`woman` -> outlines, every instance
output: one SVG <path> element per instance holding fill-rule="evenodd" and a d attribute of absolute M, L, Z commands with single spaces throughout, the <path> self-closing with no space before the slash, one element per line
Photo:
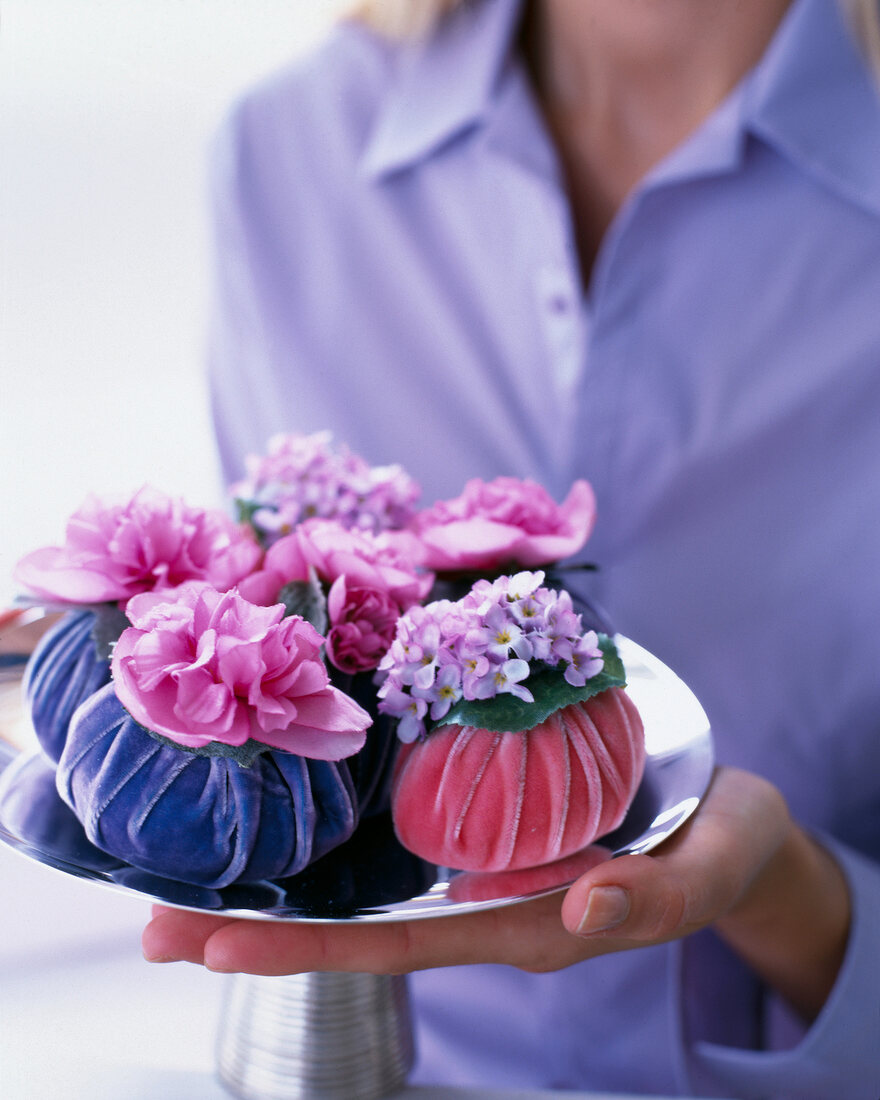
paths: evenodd
<path fill-rule="evenodd" d="M 373 462 L 402 461 L 433 497 L 454 495 L 468 476 L 534 476 L 560 499 L 576 475 L 592 480 L 600 512 L 588 556 L 601 563 L 594 593 L 619 628 L 674 666 L 708 710 L 722 766 L 694 822 L 651 857 L 627 857 L 595 868 L 559 898 L 446 921 L 353 928 L 273 927 L 162 911 L 144 934 L 147 957 L 192 959 L 215 969 L 273 973 L 333 969 L 412 972 L 421 1052 L 415 1080 L 507 1087 L 584 1088 L 721 1096 L 876 1097 L 880 878 L 880 714 L 878 557 L 880 362 L 880 106 L 841 9 L 829 0 L 621 0 L 481 0 L 455 5 L 424 36 L 397 42 L 356 23 L 345 24 L 318 54 L 251 94 L 232 115 L 216 159 L 219 279 L 211 366 L 218 437 L 229 477 L 272 431 L 330 429 Z"/>

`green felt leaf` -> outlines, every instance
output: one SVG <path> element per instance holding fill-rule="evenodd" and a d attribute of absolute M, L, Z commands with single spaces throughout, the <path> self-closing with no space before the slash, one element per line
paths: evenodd
<path fill-rule="evenodd" d="M 308 581 L 292 581 L 285 585 L 278 594 L 278 601 L 285 605 L 286 615 L 298 615 L 310 623 L 322 635 L 326 634 L 328 626 L 327 601 L 320 583 L 312 570 Z"/>
<path fill-rule="evenodd" d="M 525 684 L 534 696 L 534 703 L 528 703 L 515 696 L 505 693 L 486 700 L 460 700 L 434 727 L 450 724 L 475 727 L 500 732 L 516 732 L 534 728 L 556 711 L 573 703 L 582 702 L 612 687 L 625 686 L 625 670 L 613 642 L 607 635 L 599 634 L 599 646 L 605 659 L 602 671 L 579 688 L 564 680 L 564 669 L 550 667 L 530 676 Z"/>
<path fill-rule="evenodd" d="M 284 751 L 253 739 L 249 739 L 241 745 L 235 746 L 220 742 L 214 741 L 200 747 L 192 747 L 184 746 L 169 738 L 145 727 L 139 727 L 164 746 L 195 756 L 228 758 L 233 760 L 241 767 L 250 769 L 257 758 L 264 753 Z"/>
<path fill-rule="evenodd" d="M 255 512 L 260 508 L 266 506 L 254 501 L 248 500 L 241 498 L 235 498 L 234 504 L 238 521 L 253 526 L 252 522 L 252 518 Z"/>
<path fill-rule="evenodd" d="M 248 526 L 259 544 L 266 550 L 271 540 L 271 533 L 254 521 L 254 515 L 259 511 L 278 511 L 273 505 L 263 502 L 241 498 L 234 498 L 233 503 L 237 521 Z"/>
<path fill-rule="evenodd" d="M 123 631 L 131 625 L 124 612 L 114 603 L 105 603 L 91 607 L 95 616 L 91 631 L 91 637 L 95 646 L 97 656 L 99 660 L 110 660 L 114 646 Z"/>

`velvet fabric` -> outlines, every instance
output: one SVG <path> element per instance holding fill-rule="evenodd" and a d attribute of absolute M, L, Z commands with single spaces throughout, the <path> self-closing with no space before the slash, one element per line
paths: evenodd
<path fill-rule="evenodd" d="M 119 859 L 100 850 L 88 841 L 76 816 L 57 794 L 55 769 L 40 752 L 29 756 L 20 756 L 16 762 L 5 769 L 0 780 L 0 826 L 33 849 L 75 867 L 97 872 L 110 872 L 123 865 Z"/>
<path fill-rule="evenodd" d="M 57 769 L 58 791 L 79 818 L 91 843 L 140 869 L 201 886 L 219 888 L 237 881 L 256 881 L 293 875 L 350 836 L 357 822 L 355 795 L 347 763 L 314 760 L 278 751 L 264 752 L 248 769 L 225 757 L 198 755 L 160 741 L 136 723 L 123 708 L 110 684 L 86 701 L 75 714 Z"/>
<path fill-rule="evenodd" d="M 440 727 L 429 734 L 424 741 L 402 746 L 394 781 L 391 807 L 398 837 L 407 848 L 438 865 L 473 871 L 500 871 L 534 867 L 567 857 L 619 826 L 640 783 L 645 761 L 644 731 L 637 709 L 623 690 L 612 688 L 586 701 L 560 709 L 531 731 L 499 732 L 454 725 Z"/>
<path fill-rule="evenodd" d="M 53 763 L 57 763 L 61 756 L 71 718 L 78 705 L 109 682 L 111 677 L 109 661 L 100 659 L 92 635 L 96 617 L 92 611 L 75 610 L 66 613 L 41 638 L 28 663 L 24 679 L 24 696 L 36 736 L 44 752 Z"/>
<path fill-rule="evenodd" d="M 372 672 L 349 674 L 330 666 L 331 683 L 349 696 L 369 713 L 374 722 L 367 730 L 364 746 L 359 752 L 345 760 L 350 772 L 355 791 L 359 819 L 363 820 L 378 813 L 390 811 L 392 778 L 399 743 L 396 733 L 396 723 L 389 716 L 378 712 L 375 687 Z"/>
<path fill-rule="evenodd" d="M 404 902 L 429 890 L 436 880 L 436 869 L 401 846 L 394 833 L 390 812 L 374 815 L 360 824 L 353 838 L 293 878 L 280 881 L 277 885 L 285 887 L 284 904 L 296 909 L 300 915 L 316 919 L 343 919 L 367 909 Z"/>

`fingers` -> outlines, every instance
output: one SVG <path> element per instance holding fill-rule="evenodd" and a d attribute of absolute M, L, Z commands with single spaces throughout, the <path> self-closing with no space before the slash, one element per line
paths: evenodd
<path fill-rule="evenodd" d="M 475 935 L 475 922 L 439 920 L 381 924 L 239 921 L 212 915 L 178 910 L 159 911 L 144 930 L 142 944 L 147 961 L 186 961 L 204 964 L 210 970 L 272 975 L 320 971 L 343 970 L 367 973 L 400 973 L 455 962 L 474 962 L 481 951 L 488 951 L 487 935 Z"/>
<path fill-rule="evenodd" d="M 731 769 L 720 769 L 695 819 L 651 856 L 632 855 L 605 863 L 580 878 L 570 889 L 561 908 L 564 926 L 573 933 L 606 941 L 606 950 L 669 940 L 689 933 L 728 913 L 745 895 L 766 864 L 779 849 L 791 827 L 784 801 L 772 785 L 751 775 Z"/>
<path fill-rule="evenodd" d="M 429 959 L 419 952 L 416 935 L 410 942 L 404 925 L 381 925 L 371 926 L 352 924 L 329 925 L 298 923 L 264 925 L 256 922 L 241 921 L 220 929 L 205 944 L 204 963 L 210 969 L 223 972 L 244 972 L 265 975 L 287 974 L 320 971 L 350 970 L 364 973 L 403 972 L 430 964 Z"/>
<path fill-rule="evenodd" d="M 368 973 L 402 973 L 442 966 L 492 962 L 505 963 L 534 971 L 553 970 L 575 962 L 584 955 L 584 942 L 566 933 L 559 916 L 560 898 L 558 894 L 521 904 L 450 917 L 385 923 L 358 922 L 320 923 L 235 920 L 186 911 L 159 909 L 144 933 L 144 953 L 149 960 L 168 961 L 175 959 L 202 963 L 211 970 L 271 975 L 320 971 L 344 971 Z"/>
<path fill-rule="evenodd" d="M 142 947 L 145 960 L 153 962 L 185 961 L 203 964 L 205 945 L 213 933 L 231 921 L 218 915 L 167 908 L 158 905 L 153 907 L 153 918 L 142 933 Z"/>
<path fill-rule="evenodd" d="M 211 970 L 240 971 L 265 975 L 335 970 L 368 973 L 402 973 L 442 966 L 497 962 L 543 968 L 548 937 L 571 951 L 571 939 L 561 926 L 558 896 L 506 909 L 493 909 L 466 915 L 388 923 L 348 923 L 332 924 L 235 922 L 214 932 L 205 945 L 204 962 Z M 567 957 L 555 965 L 565 965 L 574 959 Z"/>

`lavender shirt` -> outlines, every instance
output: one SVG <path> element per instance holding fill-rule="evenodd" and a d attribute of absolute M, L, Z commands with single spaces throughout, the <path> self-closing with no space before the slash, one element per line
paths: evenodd
<path fill-rule="evenodd" d="M 693 136 L 657 166 L 621 209 L 604 241 L 588 286 L 582 287 L 560 171 L 512 42 L 519 10 L 517 0 L 484 0 L 468 5 L 428 43 L 397 48 L 354 26 L 342 26 L 319 52 L 253 91 L 231 114 L 214 163 L 218 262 L 211 365 L 216 430 L 227 477 L 239 477 L 243 454 L 261 451 L 271 432 L 328 428 L 375 463 L 401 461 L 422 481 L 427 499 L 458 493 L 467 477 L 508 474 L 539 479 L 560 499 L 576 476 L 590 478 L 599 498 L 599 521 L 586 556 L 602 564 L 593 590 L 621 630 L 655 652 L 689 682 L 710 714 L 720 760 L 764 774 L 784 791 L 796 817 L 828 839 L 852 883 L 855 917 L 846 963 L 824 1013 L 804 1032 L 708 931 L 679 944 L 602 958 L 542 977 L 503 967 L 461 968 L 413 977 L 421 1052 L 415 1080 L 515 1088 L 591 1088 L 633 1092 L 877 1099 L 880 1094 L 880 346 L 880 105 L 832 0 L 797 0 L 759 65 Z"/>

